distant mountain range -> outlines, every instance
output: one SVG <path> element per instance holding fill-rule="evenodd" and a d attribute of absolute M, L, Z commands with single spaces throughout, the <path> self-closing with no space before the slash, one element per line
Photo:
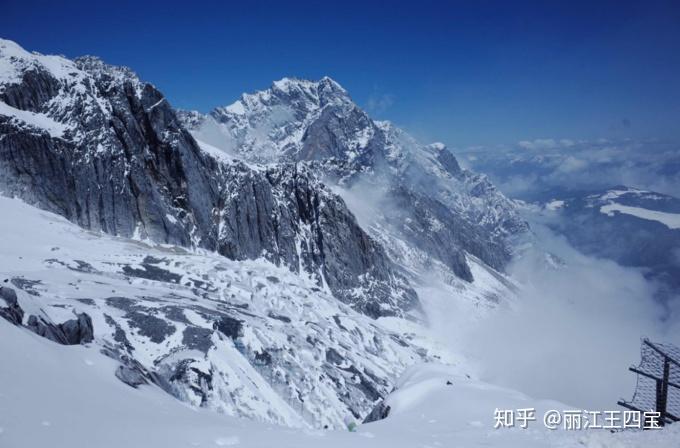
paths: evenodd
<path fill-rule="evenodd" d="M 560 215 L 560 219 L 550 221 L 553 229 L 566 236 L 570 243 L 584 253 L 613 260 L 622 265 L 643 269 L 645 276 L 661 285 L 658 297 L 665 299 L 680 293 L 680 199 L 658 193 L 621 186 L 609 189 L 593 191 L 565 192 L 556 192 L 552 200 L 546 202 L 544 206 L 548 211 Z"/>
<path fill-rule="evenodd" d="M 547 224 L 557 233 L 565 236 L 571 245 L 585 254 L 614 261 L 622 265 L 641 269 L 646 277 L 658 288 L 657 297 L 664 301 L 674 296 L 680 296 L 680 230 L 677 225 L 680 214 L 680 147 L 672 142 L 656 141 L 609 140 L 603 139 L 587 141 L 543 139 L 519 142 L 515 145 L 495 148 L 473 148 L 455 151 L 465 165 L 484 172 L 510 197 L 542 208 L 548 217 Z"/>

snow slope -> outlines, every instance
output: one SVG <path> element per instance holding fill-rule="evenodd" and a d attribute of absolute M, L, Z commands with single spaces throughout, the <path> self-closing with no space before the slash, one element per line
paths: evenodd
<path fill-rule="evenodd" d="M 0 446 L 7 448 L 121 448 L 161 448 L 237 446 L 253 448 L 370 447 L 408 448 L 421 447 L 488 447 L 521 448 L 555 447 L 622 448 L 644 447 L 675 448 L 680 437 L 680 424 L 662 431 L 631 432 L 615 434 L 604 431 L 583 433 L 545 430 L 537 425 L 528 429 L 493 429 L 493 412 L 496 407 L 560 407 L 557 403 L 535 401 L 521 394 L 466 379 L 450 368 L 436 365 L 428 365 L 410 370 L 391 400 L 394 407 L 393 415 L 384 420 L 359 426 L 358 432 L 288 429 L 193 409 L 150 386 L 133 389 L 116 380 L 113 374 L 117 363 L 98 352 L 95 346 L 61 346 L 0 320 L 0 340 L 12 342 L 0 344 L 0 357 L 3 361 L 0 378 Z M 45 369 L 51 373 L 48 381 L 44 375 Z"/>

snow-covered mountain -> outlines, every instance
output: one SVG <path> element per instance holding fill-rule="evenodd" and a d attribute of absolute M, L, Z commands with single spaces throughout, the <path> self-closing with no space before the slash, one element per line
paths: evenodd
<path fill-rule="evenodd" d="M 252 163 L 277 163 L 283 161 L 306 161 L 330 183 L 340 186 L 338 190 L 349 202 L 361 197 L 364 207 L 369 199 L 369 207 L 378 211 L 366 221 L 374 237 L 382 239 L 391 250 L 392 257 L 404 259 L 405 255 L 397 247 L 405 244 L 442 264 L 460 278 L 470 282 L 474 281 L 466 256 L 476 257 L 492 268 L 502 270 L 512 254 L 512 240 L 524 234 L 527 228 L 513 204 L 498 191 L 485 176 L 461 169 L 452 153 L 441 143 L 423 145 L 390 123 L 374 121 L 352 101 L 347 92 L 332 79 L 325 77 L 318 81 L 285 78 L 275 82 L 269 89 L 251 94 L 245 94 L 233 104 L 219 108 L 204 116 L 197 112 L 183 112 L 179 116 L 196 138 L 224 151 L 232 157 Z"/>
<path fill-rule="evenodd" d="M 1 72 L 0 87 L 0 189 L 6 196 L 15 196 L 61 215 L 86 228 L 118 235 L 211 250 L 235 260 L 263 258 L 315 276 L 320 285 L 327 285 L 338 298 L 372 315 L 400 314 L 418 307 L 416 294 L 379 246 L 364 233 L 339 197 L 320 184 L 307 168 L 284 164 L 267 170 L 251 168 L 241 163 L 226 163 L 205 153 L 182 126 L 168 102 L 151 84 L 141 82 L 129 69 L 109 66 L 92 56 L 71 61 L 61 57 L 30 54 L 11 41 L 0 41 Z"/>
<path fill-rule="evenodd" d="M 460 302 L 460 309 L 478 313 L 513 295 L 514 283 L 501 272 L 512 251 L 512 240 L 527 231 L 514 206 L 485 177 L 461 169 L 443 144 L 423 146 L 389 123 L 374 122 L 352 102 L 346 92 L 328 77 L 318 82 L 286 80 L 206 117 L 193 113 L 178 114 L 154 86 L 142 81 L 129 69 L 111 66 L 92 56 L 74 60 L 28 52 L 12 41 L 0 40 L 0 208 L 8 218 L 0 222 L 1 317 L 60 344 L 89 344 L 118 363 L 114 374 L 127 385 L 159 388 L 192 405 L 288 426 L 339 427 L 347 415 L 360 420 L 394 388 L 399 373 L 417 361 L 457 361 L 428 336 L 420 296 L 435 291 Z"/>

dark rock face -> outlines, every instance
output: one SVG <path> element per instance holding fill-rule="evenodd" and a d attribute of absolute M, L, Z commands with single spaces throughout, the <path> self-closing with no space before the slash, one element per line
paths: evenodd
<path fill-rule="evenodd" d="M 366 417 L 364 418 L 363 423 L 368 423 L 378 421 L 386 418 L 390 415 L 391 407 L 385 404 L 384 401 L 380 401 Z"/>
<path fill-rule="evenodd" d="M 26 324 L 26 328 L 41 336 L 63 345 L 77 345 L 92 342 L 94 338 L 93 325 L 90 316 L 85 313 L 78 313 L 75 319 L 68 320 L 60 324 L 56 324 L 39 316 L 30 315 Z M 6 287 L 0 287 L 0 298 L 8 305 L 5 307 L 0 306 L 0 317 L 4 318 L 15 325 L 22 326 L 24 312 L 18 302 L 17 294 L 12 288 Z"/>
<path fill-rule="evenodd" d="M 219 206 L 218 252 L 232 259 L 243 259 L 264 257 L 279 265 L 286 265 L 296 272 L 304 271 L 315 277 L 320 285 L 326 284 L 336 297 L 372 317 L 398 313 L 418 307 L 417 296 L 406 280 L 394 267 L 382 248 L 361 229 L 341 198 L 333 194 L 313 176 L 306 165 L 286 164 L 260 172 L 253 171 L 240 162 L 224 168 L 224 194 Z"/>
<path fill-rule="evenodd" d="M 140 385 L 149 384 L 141 371 L 122 365 L 117 368 L 115 375 L 119 380 L 128 385 L 134 388 L 138 388 Z"/>
<path fill-rule="evenodd" d="M 272 362 L 272 358 L 270 354 L 266 351 L 263 350 L 263 351 L 255 353 L 255 361 L 257 364 L 264 365 L 270 365 Z"/>
<path fill-rule="evenodd" d="M 182 344 L 189 348 L 199 350 L 205 353 L 213 346 L 211 338 L 213 333 L 211 329 L 195 327 L 188 327 L 184 330 L 183 335 Z"/>
<path fill-rule="evenodd" d="M 356 107 L 352 107 L 345 111 L 339 113 L 336 107 L 331 106 L 323 109 L 318 119 L 313 122 L 307 129 L 304 135 L 301 149 L 296 155 L 297 160 L 326 160 L 332 158 L 346 161 L 348 148 L 341 143 L 352 139 L 357 129 L 371 128 L 375 130 L 375 125 L 365 113 Z M 367 166 L 375 166 L 377 157 L 381 157 L 383 151 L 365 150 L 361 154 L 357 163 Z M 380 141 L 372 142 L 376 149 L 379 149 Z"/>
<path fill-rule="evenodd" d="M 193 360 L 183 360 L 175 366 L 169 377 L 169 383 L 171 388 L 176 387 L 180 388 L 184 385 L 189 385 L 190 389 L 199 397 L 203 406 L 206 403 L 209 395 L 213 388 L 212 382 L 213 378 L 211 373 L 206 373 L 192 366 Z M 178 395 L 179 391 L 175 391 L 175 394 Z"/>
<path fill-rule="evenodd" d="M 3 188 L 9 192 L 18 192 L 26 199 L 59 214 L 85 227 L 123 236 L 132 236 L 135 232 L 158 241 L 186 245 L 190 244 L 188 233 L 196 224 L 209 227 L 211 204 L 204 202 L 212 196 L 203 194 L 214 189 L 207 177 L 211 162 L 200 158 L 200 151 L 191 137 L 181 128 L 169 106 L 160 93 L 148 84 L 141 87 L 133 79 L 118 83 L 113 82 L 111 69 L 91 60 L 80 61 L 80 68 L 91 68 L 90 94 L 108 102 L 113 109 L 110 115 L 100 110 L 86 115 L 77 130 L 81 138 L 52 138 L 44 133 L 31 133 L 19 128 L 7 117 L 0 117 L 0 133 L 4 137 L 0 143 L 0 170 L 3 174 Z M 65 95 L 48 97 L 54 90 L 36 93 L 31 88 L 36 83 L 25 80 L 41 77 L 46 85 L 59 82 L 44 72 L 27 72 L 21 85 L 15 85 L 10 94 L 6 91 L 0 95 L 0 99 L 16 109 L 27 103 L 36 108 L 34 97 L 53 100 Z M 86 105 L 76 97 L 70 114 L 85 113 Z M 62 91 L 68 91 L 68 86 L 61 86 Z M 46 112 L 44 103 L 39 110 Z"/>
<path fill-rule="evenodd" d="M 131 311 L 126 314 L 126 318 L 128 318 L 131 326 L 137 329 L 140 334 L 149 338 L 152 342 L 157 343 L 163 342 L 167 337 L 173 334 L 176 330 L 176 328 L 164 319 L 148 313 L 143 310 L 141 311 Z"/>
<path fill-rule="evenodd" d="M 417 305 L 417 296 L 380 248 L 361 229 L 342 201 L 321 185 L 308 170 L 303 172 L 291 165 L 260 172 L 241 164 L 225 165 L 203 152 L 182 125 L 164 96 L 150 84 L 141 82 L 130 70 L 107 65 L 93 57 L 60 61 L 65 70 L 52 73 L 37 57 L 28 53 L 18 59 L 7 59 L 19 69 L 20 77 L 16 82 L 0 86 L 0 100 L 15 110 L 39 113 L 42 122 L 30 123 L 16 117 L 0 115 L 0 190 L 57 213 L 86 228 L 127 237 L 147 238 L 157 242 L 212 249 L 233 260 L 264 258 L 298 272 L 302 269 L 317 277 L 320 285 L 326 284 L 339 299 L 370 315 L 398 314 Z M 179 278 L 149 262 L 140 269 L 127 267 L 127 275 L 177 282 Z M 330 82 L 328 87 L 330 96 L 335 84 Z"/>
<path fill-rule="evenodd" d="M 456 177 L 460 176 L 462 174 L 462 170 L 457 160 L 453 154 L 447 149 L 443 147 L 439 147 L 441 148 L 437 148 L 439 152 L 437 158 L 440 164 L 445 168 L 447 172 Z"/>
<path fill-rule="evenodd" d="M 4 300 L 6 307 L 0 306 L 0 317 L 4 318 L 15 325 L 21 325 L 23 320 L 24 313 L 22 309 L 19 305 L 16 293 L 12 288 L 6 287 L 0 287 L 0 299 Z M 1 301 L 0 305 L 2 305 Z"/>
<path fill-rule="evenodd" d="M 27 322 L 26 327 L 40 336 L 60 344 L 66 345 L 66 337 L 58 326 L 41 318 L 34 315 L 30 315 Z"/>
<path fill-rule="evenodd" d="M 341 198 L 332 194 L 315 179 L 304 166 L 288 165 L 284 168 L 268 172 L 267 176 L 279 193 L 277 201 L 288 214 L 293 214 L 289 218 L 307 228 L 309 232 L 299 240 L 302 248 L 300 261 L 307 272 L 318 273 L 317 266 L 321 267 L 321 284 L 325 282 L 338 298 L 367 314 L 376 317 L 418 307 L 418 297 L 403 276 L 393 268 L 382 247 L 371 238 L 361 229 Z M 294 259 L 285 264 L 296 264 Z M 298 226 L 297 233 L 301 234 Z"/>
<path fill-rule="evenodd" d="M 84 313 L 78 314 L 76 319 L 69 320 L 61 324 L 60 327 L 66 339 L 68 345 L 74 345 L 91 342 L 94 338 L 93 331 L 93 325 L 90 316 Z"/>
<path fill-rule="evenodd" d="M 141 265 L 144 269 L 139 269 L 128 266 L 123 266 L 123 273 L 129 276 L 144 278 L 151 280 L 172 283 L 178 283 L 182 276 L 180 276 L 149 263 L 142 263 Z"/>
<path fill-rule="evenodd" d="M 330 363 L 338 365 L 342 364 L 345 360 L 334 348 L 330 348 L 326 350 L 326 361 Z"/>
<path fill-rule="evenodd" d="M 509 250 L 503 244 L 490 240 L 483 230 L 463 218 L 438 201 L 424 195 L 418 194 L 403 188 L 389 190 L 388 197 L 395 206 L 386 211 L 390 222 L 403 223 L 400 230 L 421 249 L 443 262 L 459 277 L 468 281 L 473 280 L 470 270 L 465 258 L 465 250 L 478 257 L 487 264 L 495 269 L 502 270 L 505 264 L 510 258 Z"/>
<path fill-rule="evenodd" d="M 35 333 L 52 341 L 64 345 L 75 345 L 87 343 L 93 341 L 93 327 L 91 317 L 84 313 L 77 314 L 76 319 L 72 319 L 60 324 L 55 324 L 38 316 L 30 315 L 27 322 L 26 327 Z"/>
<path fill-rule="evenodd" d="M 218 330 L 223 334 L 228 337 L 234 340 L 242 336 L 242 330 L 243 326 L 241 321 L 237 319 L 227 316 L 221 316 L 218 321 L 214 323 L 214 328 Z"/>
<path fill-rule="evenodd" d="M 140 362 L 133 358 L 126 352 L 126 348 L 122 345 L 114 347 L 108 344 L 101 349 L 101 353 L 106 356 L 121 362 L 114 375 L 122 382 L 134 388 L 147 384 L 155 384 L 166 391 L 170 391 L 169 385 L 166 380 L 154 372 L 150 371 L 143 366 Z"/>

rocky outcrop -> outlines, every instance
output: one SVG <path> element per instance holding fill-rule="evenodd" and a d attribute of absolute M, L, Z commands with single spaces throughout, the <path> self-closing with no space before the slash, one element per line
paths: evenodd
<path fill-rule="evenodd" d="M 75 318 L 71 319 L 57 325 L 47 318 L 34 315 L 30 315 L 25 325 L 25 327 L 37 334 L 48 339 L 63 345 L 77 345 L 92 342 L 94 338 L 93 324 L 90 316 L 85 313 L 77 313 Z M 23 324 L 24 311 L 19 304 L 17 295 L 14 289 L 7 287 L 0 287 L 0 316 L 15 325 L 22 326 Z"/>
<path fill-rule="evenodd" d="M 120 365 L 116 370 L 115 375 L 119 380 L 128 385 L 134 388 L 137 388 L 142 385 L 149 383 L 141 371 L 124 365 Z"/>
<path fill-rule="evenodd" d="M 16 292 L 12 288 L 6 287 L 0 287 L 0 316 L 15 325 L 22 325 L 24 312 L 18 303 Z"/>
<path fill-rule="evenodd" d="M 75 345 L 87 343 L 93 341 L 93 327 L 91 317 L 84 313 L 78 313 L 75 319 L 68 320 L 59 324 L 55 324 L 48 320 L 42 317 L 34 315 L 30 315 L 27 322 L 26 327 L 33 332 L 54 342 L 64 345 Z"/>
<path fill-rule="evenodd" d="M 72 319 L 62 323 L 59 326 L 65 337 L 67 345 L 76 345 L 91 342 L 94 338 L 92 321 L 89 315 L 82 313 L 78 313 L 76 319 Z"/>
<path fill-rule="evenodd" d="M 107 65 L 92 56 L 71 61 L 55 57 L 47 64 L 41 55 L 28 53 L 10 41 L 0 41 L 0 57 L 15 69 L 15 78 L 0 85 L 0 190 L 61 215 L 86 228 L 118 235 L 216 251 L 234 260 L 264 258 L 298 272 L 303 271 L 317 278 L 320 287 L 327 286 L 338 298 L 371 315 L 399 314 L 418 305 L 416 295 L 379 247 L 364 232 L 342 202 L 307 171 L 302 174 L 292 165 L 264 172 L 241 164 L 228 165 L 204 153 L 180 122 L 171 106 L 156 88 L 139 80 L 129 69 Z"/>
<path fill-rule="evenodd" d="M 435 152 L 437 155 L 437 160 L 448 173 L 455 177 L 458 177 L 464 175 L 464 173 L 459 164 L 455 156 L 442 144 L 433 144 L 429 146 L 436 151 Z"/>
<path fill-rule="evenodd" d="M 389 416 L 391 410 L 390 406 L 385 404 L 384 400 L 381 400 L 365 418 L 364 417 L 363 423 L 369 423 L 385 419 Z"/>
<path fill-rule="evenodd" d="M 227 316 L 220 316 L 214 324 L 213 328 L 220 331 L 224 335 L 234 340 L 235 340 L 242 336 L 243 330 L 243 324 L 240 320 Z"/>
<path fill-rule="evenodd" d="M 18 110 L 28 105 L 43 118 L 50 117 L 68 127 L 64 134 L 58 137 L 8 115 L 0 116 L 0 171 L 2 175 L 2 189 L 7 194 L 16 194 L 87 228 L 129 237 L 135 235 L 161 242 L 191 245 L 190 234 L 197 228 L 209 228 L 213 203 L 217 191 L 209 173 L 215 169 L 214 161 L 201 157 L 199 149 L 189 134 L 181 128 L 170 107 L 159 92 L 149 84 L 142 84 L 134 77 L 90 57 L 70 65 L 77 75 L 78 85 L 72 85 L 43 69 L 33 69 L 23 72 L 21 81 L 0 92 L 0 101 Z"/>

